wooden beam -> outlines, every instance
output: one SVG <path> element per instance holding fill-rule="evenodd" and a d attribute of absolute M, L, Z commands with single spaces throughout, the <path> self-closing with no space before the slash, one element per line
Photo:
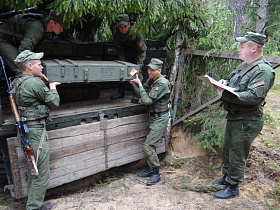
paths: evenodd
<path fill-rule="evenodd" d="M 184 49 L 183 51 L 182 49 L 182 54 L 195 55 L 202 56 L 206 56 L 206 55 L 210 57 L 224 58 L 231 59 L 239 60 L 239 55 L 236 53 L 229 53 L 221 52 L 223 53 L 215 52 L 210 52 L 202 50 L 196 50 L 188 49 Z M 275 63 L 280 65 L 280 57 L 276 56 L 264 56 L 267 61 L 271 63 Z"/>
<path fill-rule="evenodd" d="M 210 105 L 218 101 L 219 99 L 220 101 L 221 96 L 217 96 L 217 97 L 213 99 L 202 105 L 196 109 L 188 113 L 181 118 L 173 122 L 172 126 L 174 126 L 184 120 L 200 111 Z"/>

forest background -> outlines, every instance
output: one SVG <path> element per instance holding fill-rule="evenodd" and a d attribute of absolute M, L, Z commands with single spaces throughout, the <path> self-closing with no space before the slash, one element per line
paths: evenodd
<path fill-rule="evenodd" d="M 280 24 L 280 2 L 276 0 L 64 0 L 27 0 L 23 1 L 17 0 L 2 0 L 0 4 L 0 18 L 11 11 L 15 13 L 39 11 L 47 15 L 50 8 L 56 8 L 59 13 L 64 13 L 65 20 L 71 27 L 61 35 L 51 38 L 97 42 L 112 41 L 112 36 L 118 14 L 128 13 L 133 23 L 133 34 L 143 34 L 146 39 L 153 39 L 163 41 L 168 52 L 167 63 L 168 74 L 173 82 L 178 82 L 178 68 L 180 61 L 184 63 L 178 100 L 173 100 L 173 104 L 177 109 L 175 120 L 179 118 L 217 96 L 214 90 L 200 81 L 197 77 L 206 73 L 216 79 L 224 78 L 239 65 L 241 61 L 230 59 L 214 58 L 208 55 L 212 52 L 225 52 L 236 53 L 238 46 L 234 37 L 243 36 L 249 31 L 265 34 L 268 38 L 264 48 L 264 55 L 280 56 Z M 222 146 L 225 121 L 224 122 L 225 113 L 218 104 L 213 104 L 203 111 L 172 128 L 171 133 L 179 129 L 192 133 L 193 139 L 202 147 L 214 153 Z M 203 50 L 208 52 L 202 57 L 182 54 L 183 49 Z M 266 113 L 265 115 L 267 120 L 273 121 L 273 117 Z"/>

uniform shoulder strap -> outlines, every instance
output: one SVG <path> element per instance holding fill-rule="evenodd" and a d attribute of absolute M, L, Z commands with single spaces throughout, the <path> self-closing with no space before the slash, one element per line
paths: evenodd
<path fill-rule="evenodd" d="M 264 60 L 260 60 L 256 62 L 255 62 L 253 66 L 249 65 L 248 65 L 239 72 L 240 77 L 242 77 L 246 74 L 256 66 L 262 63 L 266 63 L 265 62 Z"/>
<path fill-rule="evenodd" d="M 157 79 L 152 83 L 151 87 L 152 86 L 158 82 L 159 81 L 163 79 L 167 81 L 169 84 L 169 80 L 165 79 L 167 78 L 161 77 Z"/>
<path fill-rule="evenodd" d="M 15 85 L 14 83 L 13 88 L 10 92 L 10 93 L 15 94 L 18 89 L 22 83 L 23 82 L 28 79 L 32 78 L 33 77 L 23 76 L 17 79 Z"/>

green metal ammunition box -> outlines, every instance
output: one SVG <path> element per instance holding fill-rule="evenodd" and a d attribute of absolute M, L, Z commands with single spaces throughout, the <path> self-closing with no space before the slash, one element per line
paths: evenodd
<path fill-rule="evenodd" d="M 78 60 L 72 60 L 68 59 L 62 60 L 54 59 L 52 60 L 43 60 L 44 68 L 44 72 L 45 74 L 51 82 L 54 81 L 64 83 L 80 83 L 84 82 L 85 83 L 96 82 L 119 81 L 128 81 L 134 78 L 134 76 L 131 76 L 130 73 L 133 68 L 139 72 L 139 66 L 135 64 L 130 63 L 121 61 L 100 61 Z"/>

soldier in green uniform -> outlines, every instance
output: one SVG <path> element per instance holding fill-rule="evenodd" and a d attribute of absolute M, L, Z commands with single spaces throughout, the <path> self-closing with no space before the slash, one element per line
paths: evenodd
<path fill-rule="evenodd" d="M 67 28 L 67 24 L 64 23 L 63 18 L 63 14 L 57 15 L 55 9 L 52 9 L 49 14 L 49 18 L 45 19 L 44 20 L 41 14 L 32 13 L 20 14 L 11 17 L 3 22 L 0 26 L 0 55 L 8 66 L 14 75 L 20 76 L 21 70 L 15 65 L 14 61 L 18 54 L 25 50 L 33 51 L 38 43 L 43 39 L 45 33 L 52 32 L 58 35 L 63 32 L 63 28 Z"/>
<path fill-rule="evenodd" d="M 38 177 L 29 173 L 28 177 L 27 188 L 28 198 L 26 208 L 28 209 L 49 209 L 53 206 L 51 202 L 44 204 L 43 203 L 50 176 L 49 153 L 49 142 L 46 130 L 46 118 L 48 117 L 50 109 L 54 109 L 58 108 L 60 99 L 56 87 L 61 83 L 55 82 L 49 83 L 49 89 L 40 78 L 43 68 L 40 60 L 43 56 L 43 53 L 35 53 L 25 50 L 18 55 L 15 60 L 15 64 L 22 70 L 22 76 L 15 79 L 13 83 L 13 90 L 15 93 L 15 98 L 19 113 L 22 119 L 26 119 L 26 123 L 29 129 L 29 131 L 26 136 L 29 141 L 30 147 L 34 149 L 34 155 L 39 173 Z M 42 148 L 39 155 L 37 152 L 39 147 Z"/>
<path fill-rule="evenodd" d="M 141 67 L 142 68 L 143 67 L 143 63 L 146 57 L 146 53 L 147 47 L 145 43 L 144 37 L 140 35 L 140 36 L 133 37 L 131 34 L 131 27 L 132 29 L 131 23 L 127 14 L 122 14 L 118 16 L 118 21 L 116 30 L 113 36 L 113 42 L 117 52 L 118 58 L 119 60 L 128 62 L 136 64 L 140 66 L 139 76 L 142 81 Z M 124 98 L 125 94 L 125 83 L 121 81 L 117 94 L 112 96 L 111 99 L 114 100 L 120 98 Z M 132 103 L 136 103 L 139 101 L 137 97 L 134 96 L 131 100 Z"/>
<path fill-rule="evenodd" d="M 147 170 L 142 173 L 137 174 L 140 177 L 149 177 L 151 178 L 147 181 L 147 185 L 153 185 L 160 181 L 160 176 L 159 171 L 160 163 L 156 151 L 155 146 L 162 136 L 165 129 L 167 125 L 169 117 L 168 111 L 168 107 L 171 91 L 171 87 L 169 82 L 164 75 L 161 74 L 161 70 L 163 62 L 160 60 L 153 57 L 148 65 L 148 72 L 149 78 L 143 86 L 137 74 L 135 79 L 130 81 L 137 94 L 141 99 L 141 102 L 146 105 L 149 116 L 148 122 L 149 124 L 149 133 L 147 136 L 143 146 L 143 150 L 147 158 L 148 165 Z M 135 85 L 137 83 L 138 87 Z"/>
<path fill-rule="evenodd" d="M 223 177 L 212 184 L 226 185 L 224 189 L 214 194 L 214 197 L 224 199 L 231 198 L 239 195 L 238 185 L 243 181 L 246 165 L 246 160 L 248 156 L 252 142 L 262 129 L 264 124 L 263 109 L 267 93 L 274 83 L 275 73 L 270 64 L 263 58 L 263 46 L 266 41 L 266 36 L 257 33 L 247 32 L 246 36 L 236 38 L 236 41 L 240 42 L 240 47 L 238 50 L 240 59 L 244 61 L 237 69 L 228 76 L 227 80 L 220 80 L 220 82 L 236 89 L 238 96 L 233 94 L 228 91 L 224 91 L 220 88 L 216 87 L 217 92 L 221 94 L 225 110 L 228 111 L 227 118 L 227 122 L 223 147 L 223 165 L 222 169 Z"/>

